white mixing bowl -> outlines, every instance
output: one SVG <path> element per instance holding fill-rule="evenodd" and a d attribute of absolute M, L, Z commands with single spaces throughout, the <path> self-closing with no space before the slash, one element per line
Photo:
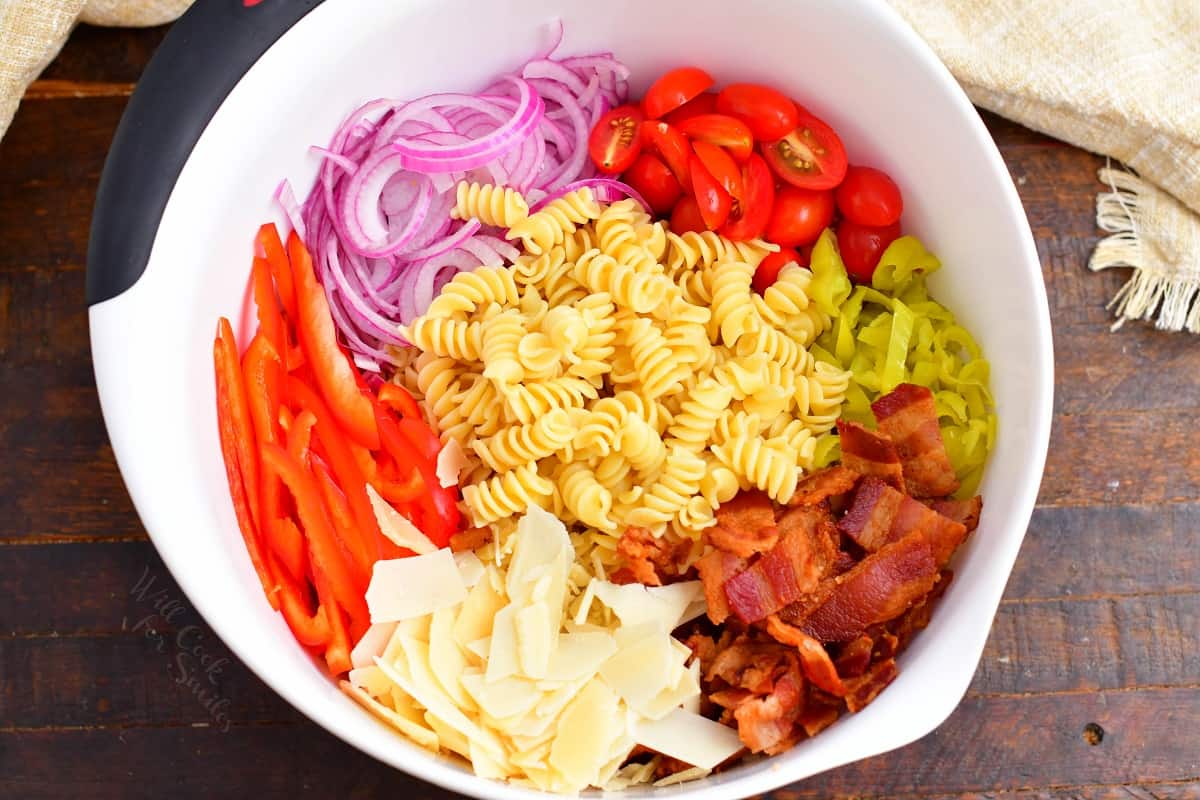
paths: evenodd
<path fill-rule="evenodd" d="M 952 565 L 957 575 L 929 625 L 900 660 L 900 676 L 872 705 L 782 755 L 669 789 L 629 791 L 629 797 L 732 798 L 763 792 L 912 742 L 937 727 L 956 707 L 970 682 L 1033 508 L 1047 449 L 1052 403 L 1052 352 L 1047 303 L 1031 233 L 1008 173 L 980 118 L 946 69 L 898 16 L 882 3 L 865 0 L 647 0 L 478 2 L 474 0 L 328 0 L 300 19 L 232 87 L 184 162 L 154 234 L 145 271 L 129 290 L 93 305 L 90 314 L 96 374 L 105 418 L 126 485 L 162 558 L 197 609 L 230 648 L 271 687 L 319 725 L 383 762 L 444 787 L 481 798 L 535 798 L 531 791 L 490 782 L 409 742 L 342 695 L 269 607 L 249 563 L 230 504 L 217 437 L 211 350 L 217 316 L 239 318 L 256 227 L 279 217 L 271 195 L 284 176 L 303 194 L 316 174 L 310 144 L 324 144 L 345 114 L 366 99 L 481 88 L 495 75 L 516 67 L 548 41 L 550 20 L 562 18 L 566 34 L 560 54 L 611 50 L 632 69 L 634 96 L 666 68 L 699 64 L 723 82 L 760 81 L 786 89 L 841 133 L 853 163 L 872 164 L 890 172 L 905 192 L 904 228 L 920 237 L 946 265 L 931 282 L 936 294 L 976 336 L 991 362 L 1000 433 L 981 490 L 986 502 L 981 524 Z M 156 111 L 143 102 L 130 128 L 153 124 Z M 102 192 L 99 212 L 120 219 L 121 211 Z M 106 271 L 112 264 L 89 263 L 89 270 Z"/>

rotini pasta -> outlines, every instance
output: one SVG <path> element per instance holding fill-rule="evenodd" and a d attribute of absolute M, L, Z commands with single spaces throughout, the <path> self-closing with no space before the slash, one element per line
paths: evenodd
<path fill-rule="evenodd" d="M 544 506 L 548 504 L 553 494 L 553 484 L 547 479 L 539 475 L 535 464 L 527 464 L 481 482 L 463 487 L 463 500 L 469 510 L 473 525 L 484 525 L 523 512 L 533 505 Z"/>
<path fill-rule="evenodd" d="M 456 195 L 456 203 L 451 212 L 452 218 L 463 219 L 475 218 L 485 225 L 509 228 L 527 218 L 529 214 L 528 204 L 522 195 L 511 188 L 504 188 L 489 184 L 484 184 L 462 181 L 457 184 Z"/>
<path fill-rule="evenodd" d="M 449 318 L 427 316 L 416 319 L 413 325 L 401 330 L 401 334 L 414 345 L 422 350 L 462 361 L 473 361 L 479 359 L 482 341 L 481 323 Z"/>
<path fill-rule="evenodd" d="M 743 477 L 778 502 L 786 502 L 795 493 L 799 472 L 794 459 L 782 450 L 768 444 L 762 437 L 744 435 L 730 438 L 724 443 L 713 447 L 713 454 L 735 473 Z"/>
<path fill-rule="evenodd" d="M 507 236 L 509 240 L 520 239 L 526 251 L 531 254 L 540 255 L 556 245 L 561 245 L 579 226 L 600 217 L 601 209 L 589 188 L 584 187 L 568 193 L 550 202 L 540 210 L 510 226 Z"/>
<path fill-rule="evenodd" d="M 567 446 L 575 435 L 575 429 L 566 411 L 562 409 L 555 409 L 529 424 L 513 426 L 489 437 L 472 441 L 471 446 L 482 462 L 495 472 L 506 472 L 519 466 L 545 458 Z"/>
<path fill-rule="evenodd" d="M 478 268 L 469 272 L 458 272 L 433 301 L 424 317 L 450 317 L 460 314 L 464 316 L 472 313 L 481 306 L 496 302 L 500 306 L 515 304 L 519 298 L 517 287 L 511 271 L 505 267 L 492 266 Z"/>

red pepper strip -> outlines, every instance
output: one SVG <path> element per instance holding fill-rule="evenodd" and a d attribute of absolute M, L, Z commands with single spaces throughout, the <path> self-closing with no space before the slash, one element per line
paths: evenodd
<path fill-rule="evenodd" d="M 314 575 L 323 574 L 329 579 L 332 594 L 354 620 L 369 620 L 369 614 L 363 594 L 356 586 L 346 562 L 341 554 L 321 497 L 312 474 L 306 470 L 289 454 L 277 445 L 268 443 L 262 449 L 264 467 L 278 475 L 292 494 L 303 531 L 308 540 L 310 560 Z"/>
<path fill-rule="evenodd" d="M 335 419 L 315 391 L 293 376 L 289 376 L 285 385 L 289 398 L 298 405 L 313 412 L 317 419 L 315 432 L 338 485 L 346 496 L 360 536 L 368 543 L 379 541 L 383 538 L 365 489 L 366 481 L 351 449 Z"/>
<path fill-rule="evenodd" d="M 391 504 L 405 506 L 409 505 L 424 492 L 425 486 L 421 473 L 417 470 L 410 470 L 407 478 L 404 482 L 388 480 L 382 474 L 370 483 L 380 495 Z"/>
<path fill-rule="evenodd" d="M 311 441 L 312 430 L 316 422 L 316 417 L 311 411 L 304 409 L 297 415 L 288 431 L 287 444 L 287 452 L 303 466 L 309 467 L 309 452 Z"/>
<path fill-rule="evenodd" d="M 288 239 L 288 251 L 291 262 L 297 298 L 298 314 L 296 325 L 300 342 L 319 388 L 331 410 L 349 436 L 369 449 L 379 449 L 379 438 L 371 401 L 360 386 L 357 372 L 349 358 L 338 344 L 334 324 L 324 289 L 317 282 L 310 255 L 294 231 Z"/>
<path fill-rule="evenodd" d="M 323 646 L 329 641 L 331 632 L 325 607 L 319 606 L 315 612 L 310 611 L 305 587 L 288 577 L 285 569 L 277 569 L 275 573 L 280 575 L 280 610 L 293 634 L 300 643 L 307 646 Z M 273 559 L 277 568 L 281 566 L 277 560 Z M 291 520 L 284 521 L 295 527 Z"/>
<path fill-rule="evenodd" d="M 279 397 L 282 368 L 278 353 L 269 339 L 260 331 L 253 339 L 244 356 L 242 365 L 251 417 L 258 447 L 265 442 L 281 442 L 277 427 L 280 414 L 291 412 L 281 406 Z M 261 515 L 259 530 L 263 538 L 292 576 L 298 580 L 304 579 L 306 559 L 303 539 L 295 525 L 281 525 L 284 514 L 282 503 L 282 486 L 277 477 L 263 474 L 260 478 L 259 492 Z"/>
<path fill-rule="evenodd" d="M 416 401 L 408 390 L 401 386 L 390 383 L 385 383 L 379 389 L 377 395 L 380 402 L 403 417 L 407 417 L 422 421 L 424 418 Z"/>
<path fill-rule="evenodd" d="M 344 620 L 336 602 L 334 588 L 329 577 L 319 567 L 314 569 L 314 581 L 316 585 L 319 600 L 329 622 L 330 636 L 325 648 L 324 656 L 331 673 L 336 676 L 348 671 L 352 667 L 350 656 L 351 647 Z"/>
<path fill-rule="evenodd" d="M 348 502 L 324 464 L 314 460 L 313 470 L 332 521 L 334 530 L 343 549 L 348 555 L 355 579 L 365 594 L 374 560 L 368 552 L 367 548 L 357 530 Z"/>
<path fill-rule="evenodd" d="M 302 367 L 307 363 L 303 351 L 301 347 L 295 346 L 287 349 L 286 364 L 288 372 L 294 372 Z"/>
<path fill-rule="evenodd" d="M 252 272 L 253 293 L 257 311 L 257 317 L 259 328 L 258 333 L 266 337 L 272 345 L 276 353 L 284 353 L 288 347 L 287 332 L 281 314 L 269 264 L 265 259 L 255 257 L 253 261 Z"/>
<path fill-rule="evenodd" d="M 278 600 L 275 594 L 276 583 L 262 555 L 258 535 L 249 503 L 244 472 L 241 468 L 237 443 L 239 438 L 246 438 L 247 432 L 238 430 L 234 393 L 242 389 L 235 350 L 220 333 L 220 324 L 213 350 L 219 436 L 231 498 L 240 529 L 252 564 L 272 607 L 278 610 Z M 228 321 L 222 318 L 221 322 L 228 328 Z"/>
<path fill-rule="evenodd" d="M 414 499 L 421 512 L 421 530 L 438 547 L 447 546 L 450 536 L 459 528 L 460 518 L 454 490 L 441 486 L 437 478 L 435 464 L 423 456 L 401 431 L 397 424 L 381 406 L 376 406 L 380 435 L 384 448 L 398 464 L 416 465 L 427 488 Z"/>
<path fill-rule="evenodd" d="M 217 337 L 225 353 L 226 389 L 230 404 L 231 421 L 236 438 L 233 444 L 237 452 L 238 462 L 248 499 L 252 518 L 257 525 L 261 519 L 258 494 L 250 489 L 259 485 L 259 466 L 254 444 L 254 436 L 245 385 L 240 367 L 237 347 L 229 320 L 223 317 L 218 320 Z"/>
<path fill-rule="evenodd" d="M 419 419 L 409 418 L 401 418 L 397 423 L 400 430 L 411 443 L 419 450 L 422 455 L 436 466 L 438 455 L 443 447 L 439 438 L 428 425 Z"/>
<path fill-rule="evenodd" d="M 272 554 L 277 562 L 281 563 L 293 579 L 300 581 L 306 580 L 308 565 L 305 541 L 302 533 L 290 517 L 274 518 L 266 533 Z M 273 479 L 278 483 L 278 478 Z"/>
<path fill-rule="evenodd" d="M 256 239 L 270 268 L 280 300 L 291 324 L 297 325 L 297 310 L 295 289 L 290 264 L 277 228 L 273 223 L 267 223 L 260 227 Z"/>

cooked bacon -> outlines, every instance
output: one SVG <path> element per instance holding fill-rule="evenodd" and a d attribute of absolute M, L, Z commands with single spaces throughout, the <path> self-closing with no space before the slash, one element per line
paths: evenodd
<path fill-rule="evenodd" d="M 818 562 L 816 535 L 804 521 L 789 525 L 787 533 L 781 537 L 775 547 L 755 560 L 746 570 L 726 581 L 724 588 L 729 610 L 745 623 L 757 622 L 787 605 L 797 601 L 816 588 L 826 565 Z M 806 516 L 806 509 L 795 509 L 789 515 Z M 827 555 L 821 554 L 820 559 L 827 563 Z"/>
<path fill-rule="evenodd" d="M 715 513 L 717 523 L 706 531 L 707 539 L 713 546 L 747 559 L 756 553 L 770 551 L 778 541 L 778 532 L 775 526 L 774 510 L 770 498 L 762 491 L 744 491 L 720 506 Z"/>
<path fill-rule="evenodd" d="M 841 704 L 835 704 L 817 701 L 811 692 L 805 703 L 805 709 L 797 720 L 797 724 L 802 728 L 808 737 L 814 736 L 835 722 L 841 714 Z"/>
<path fill-rule="evenodd" d="M 713 692 L 708 695 L 708 699 L 715 704 L 724 708 L 733 710 L 739 707 L 756 696 L 754 693 L 744 689 L 734 688 Z"/>
<path fill-rule="evenodd" d="M 837 420 L 837 426 L 839 433 L 843 464 L 850 469 L 864 476 L 873 476 L 900 490 L 904 490 L 904 477 L 901 459 L 893 442 L 885 435 L 871 431 L 857 423 L 841 420 Z"/>
<path fill-rule="evenodd" d="M 875 551 L 887 544 L 901 539 L 915 532 L 920 532 L 929 540 L 939 565 L 947 562 L 966 536 L 965 526 L 936 512 L 928 506 L 900 493 L 876 478 L 868 477 L 861 481 L 849 509 L 838 525 L 839 529 L 869 551 Z"/>
<path fill-rule="evenodd" d="M 898 673 L 894 659 L 889 658 L 872 665 L 868 672 L 861 676 L 846 682 L 847 691 L 845 698 L 847 708 L 852 712 L 859 711 L 871 702 L 894 680 Z"/>
<path fill-rule="evenodd" d="M 953 579 L 953 573 L 948 570 L 943 570 L 933 588 L 925 598 L 900 617 L 888 624 L 888 628 L 897 638 L 896 650 L 900 651 L 907 647 L 913 636 L 929 624 L 936 601 L 943 595 Z"/>
<path fill-rule="evenodd" d="M 872 660 L 877 662 L 893 658 L 899 652 L 899 641 L 897 636 L 885 631 L 879 634 L 875 639 L 875 643 L 872 652 Z"/>
<path fill-rule="evenodd" d="M 938 566 L 929 543 L 921 534 L 913 534 L 870 554 L 850 571 L 827 582 L 834 584 L 826 599 L 801 620 L 790 620 L 786 614 L 781 616 L 821 642 L 845 642 L 858 637 L 870 626 L 896 618 L 926 595 L 937 580 Z"/>
<path fill-rule="evenodd" d="M 796 647 L 799 653 L 805 677 L 813 684 L 832 695 L 840 697 L 845 693 L 845 689 L 832 660 L 822 644 L 796 627 L 783 623 L 775 614 L 767 617 L 767 632 L 779 642 Z"/>
<path fill-rule="evenodd" d="M 834 576 L 842 574 L 853 568 L 859 561 L 851 554 L 843 550 L 839 550 L 836 558 L 832 565 L 831 574 Z"/>
<path fill-rule="evenodd" d="M 938 422 L 936 406 L 932 392 L 928 388 L 910 384 L 901 384 L 895 390 L 872 403 L 872 410 L 878 422 L 880 432 L 892 440 L 903 467 L 903 475 L 909 494 L 919 497 L 944 497 L 956 491 L 959 484 L 946 451 Z"/>
<path fill-rule="evenodd" d="M 778 678 L 770 692 L 763 697 L 746 701 L 734 711 L 740 740 L 753 752 L 778 752 L 794 742 L 795 721 L 802 709 L 804 699 L 802 678 L 798 669 L 792 668 Z"/>
<path fill-rule="evenodd" d="M 474 527 L 459 531 L 451 535 L 449 541 L 449 546 L 452 552 L 456 553 L 476 550 L 486 544 L 492 541 L 492 532 L 489 526 Z"/>
<path fill-rule="evenodd" d="M 707 603 L 707 615 L 712 622 L 719 625 L 729 617 L 730 609 L 726 599 L 725 582 L 745 570 L 748 564 L 747 560 L 721 550 L 714 550 L 697 560 L 696 565 Z"/>
<path fill-rule="evenodd" d="M 627 528 L 618 541 L 617 550 L 633 580 L 629 581 L 659 587 L 671 579 L 678 577 L 691 549 L 691 542 L 683 538 L 671 540 L 666 537 L 656 537 L 646 528 L 632 526 Z"/>
<path fill-rule="evenodd" d="M 974 531 L 978 525 L 982 508 L 982 498 L 978 495 L 967 500 L 943 499 L 931 500 L 927 503 L 932 510 L 948 518 L 965 526 L 967 533 Z"/>
<path fill-rule="evenodd" d="M 832 574 L 839 555 L 839 533 L 834 519 L 826 503 L 822 502 L 818 504 L 786 510 L 777 522 L 777 527 L 782 538 L 799 533 L 808 539 L 811 556 L 812 569 L 819 580 Z"/>
<path fill-rule="evenodd" d="M 861 676 L 870 664 L 874 647 L 874 641 L 871 636 L 864 634 L 853 640 L 845 645 L 835 662 L 835 667 L 838 674 L 844 678 L 851 678 Z"/>
<path fill-rule="evenodd" d="M 861 475 L 844 465 L 834 465 L 805 477 L 798 485 L 796 490 L 788 502 L 789 507 L 816 505 L 829 498 L 851 492 Z"/>

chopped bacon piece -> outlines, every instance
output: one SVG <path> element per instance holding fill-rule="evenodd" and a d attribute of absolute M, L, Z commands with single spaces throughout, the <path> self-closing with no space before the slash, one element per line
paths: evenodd
<path fill-rule="evenodd" d="M 717 651 L 717 645 L 713 638 L 698 632 L 694 632 L 683 642 L 693 653 L 700 662 L 703 671 L 716 655 Z"/>
<path fill-rule="evenodd" d="M 916 633 L 928 626 L 937 600 L 943 595 L 953 579 L 953 573 L 945 569 L 940 575 L 938 581 L 926 597 L 903 615 L 887 625 L 889 629 L 897 638 L 897 651 L 903 650 L 908 644 Z"/>
<path fill-rule="evenodd" d="M 778 674 L 794 662 L 799 663 L 796 655 L 792 649 L 767 638 L 756 639 L 744 634 L 727 642 L 723 639 L 724 646 L 718 645 L 718 653 L 703 674 L 706 681 L 720 680 L 732 687 L 744 689 L 753 693 L 762 694 L 768 692 Z"/>
<path fill-rule="evenodd" d="M 822 644 L 796 627 L 783 623 L 775 614 L 767 617 L 767 632 L 779 642 L 796 647 L 799 653 L 805 677 L 813 684 L 832 695 L 840 697 L 845 693 L 845 689 L 832 660 Z"/>
<path fill-rule="evenodd" d="M 900 490 L 904 490 L 904 479 L 902 461 L 893 442 L 885 435 L 871 431 L 858 423 L 838 420 L 837 425 L 839 433 L 843 464 L 850 469 L 864 476 L 873 476 Z"/>
<path fill-rule="evenodd" d="M 715 704 L 728 709 L 735 709 L 739 707 L 747 701 L 754 698 L 755 694 L 746 689 L 735 688 L 714 692 L 709 695 L 709 699 Z"/>
<path fill-rule="evenodd" d="M 965 526 L 967 533 L 975 530 L 978 525 L 982 508 L 982 498 L 978 495 L 967 500 L 941 499 L 928 501 L 928 505 L 936 512 L 948 518 Z"/>
<path fill-rule="evenodd" d="M 851 554 L 845 551 L 839 550 L 836 558 L 832 565 L 831 574 L 835 576 L 845 573 L 854 567 L 858 562 L 856 558 Z"/>
<path fill-rule="evenodd" d="M 628 581 L 654 586 L 661 586 L 670 579 L 678 577 L 691 549 L 691 542 L 681 538 L 672 540 L 665 537 L 656 537 L 646 528 L 632 526 L 627 528 L 618 541 L 617 550 L 633 580 Z"/>
<path fill-rule="evenodd" d="M 897 491 L 876 478 L 867 477 L 861 481 L 849 509 L 838 525 L 840 530 L 869 551 L 875 551 L 887 544 L 901 539 L 914 532 L 920 531 L 929 541 L 939 564 L 947 562 L 966 536 L 966 528 L 961 524 L 941 515 L 929 507 Z"/>
<path fill-rule="evenodd" d="M 846 644 L 835 662 L 837 673 L 844 678 L 851 678 L 861 676 L 870 664 L 874 647 L 874 640 L 868 635 L 864 634 Z"/>
<path fill-rule="evenodd" d="M 929 543 L 922 535 L 915 534 L 892 543 L 869 555 L 848 572 L 828 581 L 834 584 L 826 599 L 801 620 L 788 620 L 822 642 L 845 642 L 858 637 L 870 626 L 893 619 L 903 613 L 928 593 L 937 580 L 938 566 Z"/>
<path fill-rule="evenodd" d="M 872 660 L 877 662 L 889 659 L 895 657 L 899 651 L 899 641 L 897 636 L 885 631 L 881 633 L 875 640 L 875 644 L 872 653 Z"/>
<path fill-rule="evenodd" d="M 881 432 L 892 440 L 903 466 L 904 479 L 910 494 L 919 497 L 943 497 L 951 494 L 960 486 L 945 448 L 938 421 L 936 406 L 932 392 L 928 388 L 910 384 L 901 384 L 895 390 L 873 402 L 872 408 Z"/>
<path fill-rule="evenodd" d="M 845 696 L 846 705 L 851 712 L 859 711 L 871 702 L 894 680 L 898 673 L 894 659 L 890 658 L 876 663 L 863 676 L 846 681 L 847 692 Z"/>
<path fill-rule="evenodd" d="M 797 669 L 791 669 L 779 677 L 771 691 L 764 697 L 746 701 L 733 712 L 737 722 L 739 738 L 753 752 L 778 752 L 793 743 L 795 721 L 802 709 L 804 699 L 802 678 Z"/>
<path fill-rule="evenodd" d="M 796 490 L 788 502 L 789 507 L 816 505 L 831 497 L 851 492 L 861 475 L 844 465 L 834 465 L 805 477 L 798 485 Z"/>
<path fill-rule="evenodd" d="M 747 560 L 721 550 L 713 550 L 698 560 L 695 565 L 699 574 L 707 603 L 707 615 L 712 622 L 719 625 L 727 619 L 730 613 L 730 609 L 726 599 L 725 584 L 728 580 L 745 570 L 748 564 Z"/>
<path fill-rule="evenodd" d="M 820 579 L 824 564 L 817 564 L 815 546 L 807 525 L 797 524 L 789 527 L 787 534 L 781 537 L 775 547 L 757 559 L 744 571 L 725 582 L 724 589 L 729 608 L 743 622 L 752 623 L 763 619 L 815 589 Z M 789 513 L 804 515 L 804 509 L 798 509 Z"/>
<path fill-rule="evenodd" d="M 489 526 L 467 528 L 450 535 L 449 544 L 451 551 L 455 553 L 475 550 L 492 541 L 492 532 Z"/>
<path fill-rule="evenodd" d="M 810 694 L 802 714 L 797 720 L 798 725 L 803 728 L 807 736 L 812 737 L 831 725 L 837 720 L 841 712 L 841 706 L 829 703 L 819 702 Z"/>
<path fill-rule="evenodd" d="M 799 533 L 808 539 L 812 562 L 812 568 L 818 579 L 827 577 L 832 573 L 839 556 L 839 534 L 836 523 L 824 502 L 819 504 L 796 508 L 784 511 L 777 524 L 781 539 Z"/>
<path fill-rule="evenodd" d="M 717 523 L 706 531 L 707 540 L 714 546 L 743 558 L 748 558 L 756 553 L 770 551 L 778 541 L 778 532 L 775 526 L 774 510 L 770 499 L 764 492 L 756 491 L 741 492 L 718 508 L 716 512 Z"/>

